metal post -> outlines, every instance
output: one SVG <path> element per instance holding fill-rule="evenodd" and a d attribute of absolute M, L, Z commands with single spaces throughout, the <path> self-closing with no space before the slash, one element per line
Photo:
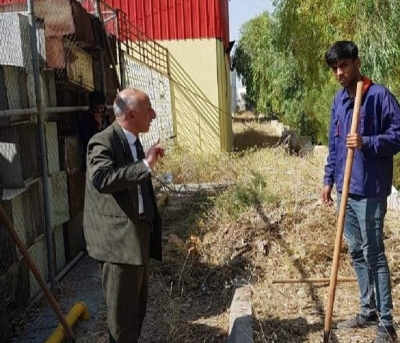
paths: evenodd
<path fill-rule="evenodd" d="M 83 111 L 87 110 L 87 106 L 71 106 L 67 107 L 45 107 L 43 108 L 43 112 L 47 114 L 50 113 L 54 114 L 57 113 L 69 113 Z M 34 114 L 38 113 L 37 108 L 27 108 L 23 109 L 0 110 L 0 118 L 6 117 L 19 116 Z M 112 109 L 114 105 L 106 105 L 107 109 Z M 46 117 L 45 120 L 46 122 Z"/>
<path fill-rule="evenodd" d="M 120 80 L 122 89 L 126 88 L 126 81 L 124 67 L 124 53 L 122 49 L 121 34 L 119 30 L 121 26 L 120 18 L 120 10 L 116 9 L 116 17 L 117 23 L 116 27 L 117 33 L 118 55 L 118 59 L 120 75 Z"/>
<path fill-rule="evenodd" d="M 98 46 L 100 64 L 101 80 L 101 90 L 105 95 L 106 93 L 106 80 L 105 67 L 104 50 L 102 46 L 100 46 L 102 45 Z M 101 21 L 101 19 L 100 14 L 101 16 L 100 7 L 98 1 L 99 0 L 94 0 L 95 14 L 97 18 Z M 98 38 L 100 38 L 100 41 L 103 41 L 103 33 L 101 32 L 96 32 Z"/>
<path fill-rule="evenodd" d="M 126 81 L 124 67 L 124 53 L 122 49 L 122 44 L 119 40 L 118 42 L 118 52 L 119 66 L 121 85 L 122 89 L 126 87 Z"/>
<path fill-rule="evenodd" d="M 96 13 L 98 13 L 98 16 L 102 25 L 102 28 L 104 32 L 105 36 L 104 38 L 108 55 L 109 55 L 110 60 L 113 67 L 113 74 L 115 78 L 115 80 L 117 84 L 118 90 L 122 90 L 121 85 L 120 79 L 119 79 L 116 67 L 116 64 L 109 40 L 107 36 L 107 33 L 100 7 L 98 0 L 95 0 L 96 9 Z"/>
<path fill-rule="evenodd" d="M 44 204 L 45 226 L 49 277 L 49 281 L 52 288 L 55 284 L 55 274 L 54 249 L 52 235 L 50 201 L 50 186 L 48 168 L 47 152 L 45 140 L 44 121 L 44 108 L 42 98 L 42 86 L 40 78 L 40 72 L 37 45 L 38 47 L 35 16 L 34 11 L 34 0 L 27 0 L 28 16 L 29 17 L 31 45 L 33 71 L 34 77 L 35 91 L 38 123 L 37 121 L 40 149 L 40 156 L 42 168 L 42 172 Z"/>

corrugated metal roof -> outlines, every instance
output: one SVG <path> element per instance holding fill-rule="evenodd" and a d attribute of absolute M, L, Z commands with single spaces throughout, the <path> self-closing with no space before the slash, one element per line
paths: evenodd
<path fill-rule="evenodd" d="M 229 43 L 229 25 L 228 0 L 125 0 L 105 0 L 108 4 L 123 11 L 127 14 L 129 21 L 150 38 L 154 40 L 169 40 L 182 39 L 205 38 L 218 38 L 224 41 L 224 46 L 227 47 Z"/>

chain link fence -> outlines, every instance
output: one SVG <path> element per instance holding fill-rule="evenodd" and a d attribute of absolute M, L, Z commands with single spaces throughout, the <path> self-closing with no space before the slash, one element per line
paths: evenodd
<path fill-rule="evenodd" d="M 85 148 L 80 135 L 80 118 L 88 112 L 89 94 L 95 90 L 105 94 L 107 104 L 111 105 L 117 92 L 123 86 L 140 88 L 148 94 L 158 114 L 158 118 L 149 132 L 141 139 L 146 148 L 158 138 L 166 138 L 173 135 L 173 127 L 170 88 L 168 74 L 168 51 L 155 43 L 144 39 L 126 19 L 124 14 L 101 2 L 87 0 L 83 1 L 55 0 L 19 1 L 1 0 L 0 5 L 0 155 L 1 205 L 38 267 L 45 280 L 54 286 L 58 274 L 79 258 L 85 248 L 82 225 L 85 183 Z M 40 287 L 27 266 L 9 232 L 0 219 L 0 337 L 8 337 L 10 333 L 10 321 L 25 308 L 40 291 Z M 113 115 L 111 106 L 107 106 L 103 128 L 112 122 Z"/>

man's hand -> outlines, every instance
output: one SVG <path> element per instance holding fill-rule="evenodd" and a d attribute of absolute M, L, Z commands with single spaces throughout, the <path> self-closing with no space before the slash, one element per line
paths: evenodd
<path fill-rule="evenodd" d="M 163 158 L 165 154 L 165 151 L 163 147 L 161 146 L 160 141 L 159 139 L 155 144 L 150 147 L 146 154 L 146 159 L 151 169 L 155 168 L 154 167 L 157 163 L 159 158 Z"/>
<path fill-rule="evenodd" d="M 358 149 L 359 151 L 362 147 L 362 136 L 357 133 L 349 133 L 346 138 L 346 146 L 349 148 Z"/>
<path fill-rule="evenodd" d="M 322 203 L 326 206 L 332 206 L 333 204 L 333 200 L 331 196 L 332 186 L 326 185 L 322 188 L 321 193 L 321 197 Z"/>
<path fill-rule="evenodd" d="M 94 116 L 95 122 L 96 120 L 97 127 L 99 131 L 102 129 L 103 121 L 103 117 L 104 119 L 103 113 L 95 113 Z"/>

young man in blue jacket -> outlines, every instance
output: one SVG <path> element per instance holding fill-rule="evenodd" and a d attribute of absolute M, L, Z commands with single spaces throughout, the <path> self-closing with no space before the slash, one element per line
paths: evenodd
<path fill-rule="evenodd" d="M 333 202 L 331 195 L 332 187 L 336 183 L 337 193 L 337 205 L 340 206 L 348 147 L 355 149 L 354 159 L 349 188 L 349 193 L 344 226 L 344 233 L 358 281 L 360 296 L 360 313 L 336 326 L 340 329 L 357 328 L 378 325 L 377 334 L 374 343 L 397 342 L 397 336 L 393 324 L 390 274 L 384 250 L 383 233 L 384 218 L 387 210 L 387 198 L 391 192 L 393 173 L 393 155 L 400 151 L 400 108 L 398 102 L 388 89 L 371 81 L 360 73 L 361 62 L 358 56 L 358 47 L 351 41 L 337 41 L 326 53 L 325 59 L 343 88 L 336 94 L 332 105 L 329 138 L 329 152 L 325 168 L 324 183 L 321 196 L 323 203 L 330 206 Z M 360 79 L 364 81 L 364 87 L 357 133 L 351 134 L 350 131 L 357 83 Z"/>

